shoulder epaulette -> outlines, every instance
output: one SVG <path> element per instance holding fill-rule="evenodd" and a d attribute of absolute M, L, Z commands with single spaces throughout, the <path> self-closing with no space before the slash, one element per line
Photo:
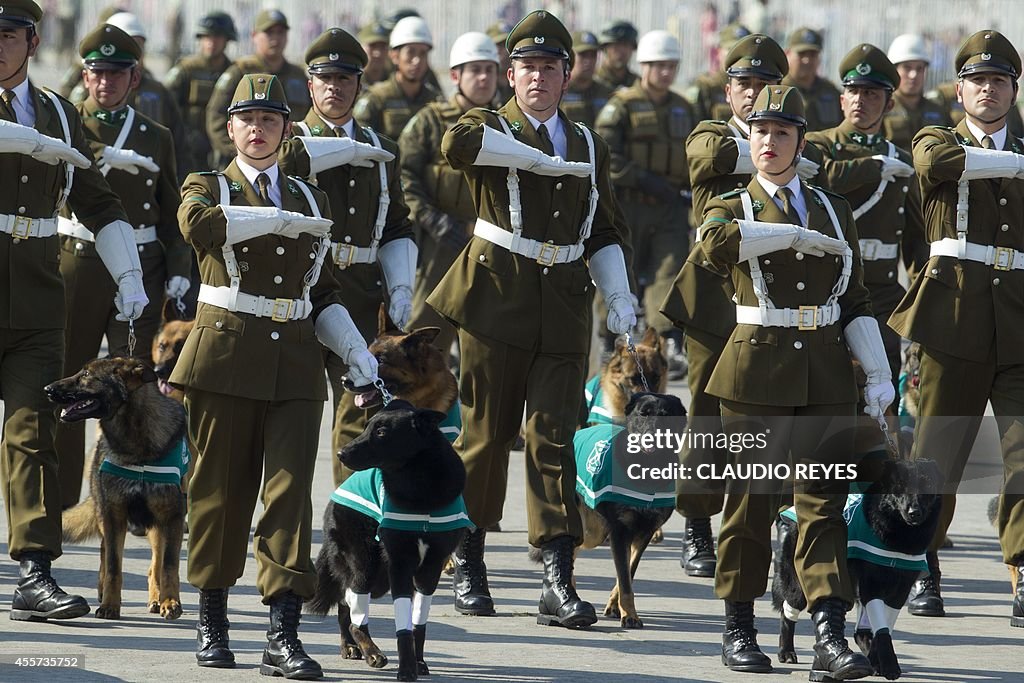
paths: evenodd
<path fill-rule="evenodd" d="M 746 191 L 744 188 L 740 188 L 718 195 L 717 198 L 722 199 L 727 199 L 739 196 Z"/>
<path fill-rule="evenodd" d="M 211 170 L 209 171 L 204 171 L 196 172 L 197 175 L 204 176 L 218 176 L 224 174 L 220 171 Z"/>

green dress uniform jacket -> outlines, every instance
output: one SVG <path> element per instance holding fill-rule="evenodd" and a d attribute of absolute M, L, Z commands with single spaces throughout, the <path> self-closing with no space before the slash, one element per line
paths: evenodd
<path fill-rule="evenodd" d="M 827 79 L 817 76 L 809 88 L 804 88 L 799 85 L 788 76 L 782 80 L 782 85 L 797 87 L 804 99 L 807 124 L 807 131 L 816 131 L 831 128 L 840 124 L 844 118 L 840 103 L 840 90 Z"/>
<path fill-rule="evenodd" d="M 899 94 L 895 92 L 893 96 L 894 108 L 884 115 L 882 129 L 884 136 L 900 149 L 910 150 L 914 136 L 923 128 L 927 126 L 949 126 L 953 124 L 948 109 L 942 103 L 923 96 L 916 107 L 910 107 Z"/>
<path fill-rule="evenodd" d="M 356 119 L 393 140 L 397 140 L 405 126 L 413 116 L 428 103 L 444 99 L 440 92 L 426 81 L 421 84 L 421 88 L 417 95 L 411 99 L 407 98 L 398 82 L 396 74 L 392 74 L 387 80 L 369 87 L 356 102 L 353 112 Z"/>
<path fill-rule="evenodd" d="M 187 142 L 192 150 L 193 167 L 189 172 L 209 169 L 213 161 L 211 157 L 212 147 L 206 129 L 207 109 L 217 81 L 232 62 L 224 55 L 214 58 L 198 55 L 182 58 L 165 76 L 165 85 L 172 95 L 174 101 L 182 113 L 187 126 L 185 134 Z"/>
<path fill-rule="evenodd" d="M 574 87 L 574 83 L 570 82 L 569 88 L 563 97 L 560 106 L 562 110 L 571 120 L 579 122 L 590 127 L 594 126 L 598 114 L 609 100 L 614 90 L 600 81 L 594 79 L 584 88 Z"/>
<path fill-rule="evenodd" d="M 549 268 L 475 236 L 427 301 L 459 327 L 522 349 L 536 349 L 543 353 L 588 353 L 590 344 L 592 287 L 590 275 L 583 259 Z M 474 166 L 485 125 L 501 131 L 497 116 L 506 118 L 517 140 L 539 149 L 539 135 L 513 99 L 497 112 L 477 108 L 470 111 L 443 137 L 442 153 L 453 168 L 463 171 L 472 191 L 480 218 L 510 231 L 509 198 L 506 182 L 508 168 Z M 590 177 L 562 176 L 555 179 L 520 171 L 523 237 L 562 245 L 575 244 L 588 209 Z M 608 180 L 610 157 L 606 143 L 595 136 L 596 173 L 600 198 L 590 237 L 585 242 L 584 255 L 586 259 L 606 246 L 627 242 L 626 231 Z M 567 161 L 588 161 L 588 147 L 582 132 L 563 113 L 559 113 L 567 136 Z"/>
<path fill-rule="evenodd" d="M 290 121 L 302 121 L 312 106 L 307 84 L 308 80 L 305 70 L 298 65 L 285 61 L 277 71 L 273 71 L 259 56 L 254 54 L 239 59 L 226 69 L 216 82 L 206 110 L 205 126 L 208 137 L 217 161 L 214 167 L 222 167 L 237 154 L 235 148 L 227 133 L 228 116 L 227 111 L 239 82 L 245 74 L 265 73 L 277 76 L 284 87 L 287 101 L 291 110 Z"/>

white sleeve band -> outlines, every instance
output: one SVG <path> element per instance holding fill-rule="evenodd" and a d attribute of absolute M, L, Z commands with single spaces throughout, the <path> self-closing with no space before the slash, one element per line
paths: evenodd
<path fill-rule="evenodd" d="M 408 238 L 402 238 L 385 243 L 378 248 L 378 259 L 384 276 L 386 289 L 389 293 L 402 286 L 408 287 L 411 294 L 414 283 L 418 253 L 418 249 L 414 241 Z"/>
<path fill-rule="evenodd" d="M 735 167 L 732 174 L 753 174 L 757 172 L 751 157 L 749 140 L 739 137 L 731 137 L 737 147 L 738 154 Z"/>
<path fill-rule="evenodd" d="M 969 180 L 999 178 L 1011 178 L 1021 173 L 1024 165 L 1024 156 L 1012 152 L 973 147 L 964 147 L 965 155 L 965 166 L 960 180 Z"/>
<path fill-rule="evenodd" d="M 95 234 L 95 243 L 97 252 L 116 284 L 122 276 L 132 271 L 136 271 L 141 274 L 142 268 L 133 230 L 129 224 L 124 221 L 116 220 L 106 225 Z"/>

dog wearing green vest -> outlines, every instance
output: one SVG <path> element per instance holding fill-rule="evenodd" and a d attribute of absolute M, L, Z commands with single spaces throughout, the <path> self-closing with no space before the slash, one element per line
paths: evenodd
<path fill-rule="evenodd" d="M 145 529 L 153 552 L 148 578 L 148 609 L 170 621 L 181 616 L 179 567 L 185 512 L 181 483 L 190 463 L 184 407 L 159 391 L 155 371 L 139 358 L 117 357 L 91 360 L 77 374 L 44 387 L 48 400 L 61 407 L 60 418 L 64 423 L 98 418 L 100 429 L 90 472 L 90 496 L 62 514 L 64 541 L 75 543 L 101 536 L 98 589 L 100 604 L 95 615 L 102 619 L 120 619 L 124 543 L 129 522 Z"/>
<path fill-rule="evenodd" d="M 939 521 L 942 476 L 934 460 L 901 460 L 886 461 L 880 477 L 864 494 L 849 494 L 844 514 L 848 529 L 847 558 L 849 570 L 858 592 L 859 617 L 854 639 L 878 674 L 891 681 L 899 678 L 902 672 L 892 642 L 894 625 L 915 581 L 929 569 L 925 553 Z M 778 658 L 780 662 L 797 663 L 793 639 L 798 615 L 808 607 L 797 577 L 794 562 L 797 534 L 795 511 L 791 508 L 781 512 L 778 521 L 779 549 L 776 554 L 772 587 L 772 604 L 781 614 Z"/>

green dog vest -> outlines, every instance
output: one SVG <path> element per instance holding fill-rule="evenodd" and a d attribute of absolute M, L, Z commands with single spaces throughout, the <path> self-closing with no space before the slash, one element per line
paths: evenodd
<path fill-rule="evenodd" d="M 643 508 L 662 508 L 675 506 L 675 482 L 671 480 L 650 480 L 643 482 L 646 486 L 634 484 L 622 470 L 616 471 L 616 462 L 612 455 L 612 448 L 616 437 L 626 429 L 622 425 L 600 424 L 576 431 L 573 442 L 576 462 L 576 491 L 586 505 L 593 509 L 601 502 L 615 502 Z"/>
<path fill-rule="evenodd" d="M 172 449 L 157 461 L 143 465 L 122 465 L 116 464 L 106 459 L 100 464 L 100 472 L 114 475 L 125 479 L 150 483 L 171 484 L 180 485 L 183 478 L 187 472 L 189 463 L 189 452 L 186 439 L 182 437 L 177 449 Z"/>
<path fill-rule="evenodd" d="M 600 374 L 590 379 L 585 386 L 585 397 L 588 414 L 586 420 L 586 424 L 590 425 L 607 424 L 613 424 L 613 416 L 603 404 L 603 392 L 601 388 Z"/>

